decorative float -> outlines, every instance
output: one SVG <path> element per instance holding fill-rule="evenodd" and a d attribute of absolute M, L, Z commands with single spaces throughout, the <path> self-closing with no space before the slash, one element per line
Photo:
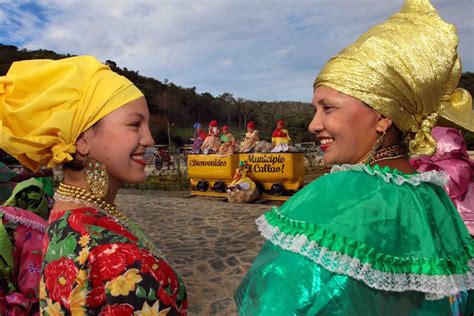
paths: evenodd
<path fill-rule="evenodd" d="M 240 160 L 245 162 L 247 170 L 247 176 L 254 181 L 261 194 L 261 199 L 286 200 L 291 195 L 303 186 L 305 173 L 304 166 L 304 153 L 233 153 L 235 154 L 224 156 L 214 155 L 192 154 L 188 155 L 188 174 L 191 184 L 191 195 L 216 196 L 225 196 L 227 188 L 232 181 L 235 171 L 238 168 Z"/>

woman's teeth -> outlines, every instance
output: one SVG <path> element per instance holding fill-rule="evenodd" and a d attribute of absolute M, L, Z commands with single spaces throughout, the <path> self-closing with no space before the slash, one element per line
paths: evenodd
<path fill-rule="evenodd" d="M 137 160 L 144 160 L 144 156 L 142 155 L 132 155 L 132 159 Z"/>
<path fill-rule="evenodd" d="M 324 138 L 326 139 L 321 139 L 320 142 L 322 144 L 328 144 L 333 142 L 334 140 L 335 139 Z"/>

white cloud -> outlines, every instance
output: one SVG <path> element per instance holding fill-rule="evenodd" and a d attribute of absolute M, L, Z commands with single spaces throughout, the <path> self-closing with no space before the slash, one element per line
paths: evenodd
<path fill-rule="evenodd" d="M 234 65 L 234 61 L 230 59 L 226 59 L 222 60 L 218 63 L 220 67 L 226 67 Z"/>
<path fill-rule="evenodd" d="M 278 58 L 285 58 L 292 54 L 293 53 L 295 49 L 294 46 L 290 46 L 290 47 L 281 48 L 274 51 L 273 55 L 277 57 Z"/>
<path fill-rule="evenodd" d="M 44 6 L 46 16 L 41 18 L 23 10 L 14 1 L 9 12 L 0 5 L 0 28 L 7 26 L 12 42 L 31 49 L 44 48 L 63 53 L 96 55 L 101 60 L 111 59 L 123 67 L 137 70 L 142 74 L 162 80 L 166 78 L 175 83 L 187 87 L 196 86 L 199 92 L 209 91 L 216 96 L 228 91 L 238 97 L 269 100 L 311 100 L 312 81 L 325 61 L 354 40 L 371 26 L 384 20 L 402 6 L 403 1 L 353 0 L 319 0 L 315 1 L 269 0 L 260 1 L 232 0 L 180 0 L 170 1 L 136 0 L 69 1 L 57 0 L 44 0 L 36 4 Z M 458 26 L 461 41 L 460 51 L 465 69 L 474 70 L 473 43 L 474 24 L 473 20 L 474 4 L 471 0 L 432 0 L 443 17 Z M 5 23 L 5 16 L 11 17 Z"/>

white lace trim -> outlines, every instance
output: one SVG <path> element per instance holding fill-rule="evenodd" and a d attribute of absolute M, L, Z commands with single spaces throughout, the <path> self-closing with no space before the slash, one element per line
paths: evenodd
<path fill-rule="evenodd" d="M 449 179 L 447 173 L 440 171 L 432 171 L 426 172 L 405 176 L 382 172 L 378 170 L 373 170 L 365 165 L 359 164 L 350 165 L 352 164 L 344 164 L 342 165 L 336 165 L 332 167 L 331 172 L 332 173 L 351 170 L 358 171 L 362 171 L 367 173 L 371 175 L 375 175 L 380 177 L 387 183 L 392 182 L 398 185 L 406 183 L 417 186 L 424 182 L 432 183 L 436 185 L 440 186 L 444 188 L 447 183 Z"/>
<path fill-rule="evenodd" d="M 469 261 L 468 266 L 471 271 L 465 274 L 443 275 L 397 274 L 395 273 L 383 272 L 373 269 L 370 263 L 361 263 L 359 259 L 345 255 L 339 252 L 331 251 L 327 248 L 321 247 L 314 241 L 310 241 L 305 235 L 299 234 L 292 236 L 281 232 L 278 227 L 274 227 L 269 223 L 263 214 L 256 221 L 259 230 L 264 238 L 281 248 L 304 256 L 332 272 L 349 276 L 364 283 L 373 289 L 398 292 L 413 291 L 424 292 L 427 300 L 437 300 L 449 296 L 455 295 L 464 290 L 474 289 L 474 278 L 473 274 L 474 266 L 474 260 Z"/>
<path fill-rule="evenodd" d="M 36 230 L 42 233 L 45 233 L 46 229 L 46 225 L 44 224 L 39 223 L 33 220 L 27 219 L 20 216 L 17 216 L 4 211 L 0 209 L 0 211 L 7 220 L 16 224 L 24 225 L 25 226 Z"/>

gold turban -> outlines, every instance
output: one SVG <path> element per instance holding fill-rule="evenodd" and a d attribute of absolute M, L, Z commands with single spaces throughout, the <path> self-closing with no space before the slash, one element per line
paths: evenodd
<path fill-rule="evenodd" d="M 27 60 L 13 63 L 6 76 L 0 76 L 0 147 L 30 169 L 37 170 L 43 165 L 51 167 L 74 159 L 71 154 L 75 152 L 75 141 L 80 135 L 103 117 L 123 105 L 144 95 L 128 79 L 115 73 L 95 58 L 90 56 L 79 56 L 55 61 L 51 60 Z"/>
<path fill-rule="evenodd" d="M 314 88 L 320 85 L 330 87 L 360 100 L 392 120 L 397 127 L 408 136 L 410 152 L 414 154 L 432 155 L 436 148 L 436 143 L 431 134 L 431 128 L 436 124 L 439 117 L 443 117 L 449 121 L 470 131 L 474 131 L 474 113 L 472 109 L 472 96 L 465 90 L 457 87 L 461 74 L 461 63 L 457 52 L 458 40 L 455 27 L 443 21 L 428 0 L 407 0 L 401 10 L 386 21 L 373 27 L 337 55 L 331 58 L 323 68 L 314 83 Z"/>

